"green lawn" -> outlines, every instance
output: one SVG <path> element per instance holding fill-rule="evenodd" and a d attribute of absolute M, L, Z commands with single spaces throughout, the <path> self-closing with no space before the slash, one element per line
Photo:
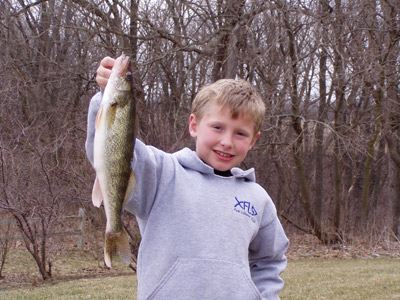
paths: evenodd
<path fill-rule="evenodd" d="M 309 300 L 336 299 L 363 300 L 400 299 L 400 260 L 391 258 L 379 258 L 375 259 L 348 259 L 344 260 L 338 259 L 289 261 L 288 268 L 282 275 L 285 281 L 285 286 L 281 294 L 281 299 L 294 300 Z"/>
<path fill-rule="evenodd" d="M 133 275 L 129 276 L 121 276 L 73 280 L 59 283 L 52 285 L 48 285 L 37 287 L 29 287 L 0 291 L 0 299 L 66 299 L 136 299 L 136 291 L 137 287 L 136 280 L 136 276 Z"/>
<path fill-rule="evenodd" d="M 363 300 L 400 299 L 400 259 L 390 258 L 377 258 L 373 259 L 305 259 L 293 261 L 289 261 L 287 270 L 282 274 L 286 285 L 281 293 L 281 300 L 305 300 L 340 299 Z M 117 264 L 113 270 L 105 270 L 101 263 L 93 258 L 89 252 L 71 252 L 68 257 L 61 256 L 54 259 L 54 269 L 55 279 L 42 284 L 37 276 L 34 264 L 28 260 L 23 260 L 20 254 L 11 256 L 4 272 L 9 281 L 14 276 L 29 278 L 28 285 L 21 287 L 6 285 L 4 281 L 0 281 L 0 299 L 136 299 L 137 284 L 135 275 L 123 266 Z M 91 278 L 92 273 L 103 277 Z M 17 273 L 21 266 L 24 270 Z"/>

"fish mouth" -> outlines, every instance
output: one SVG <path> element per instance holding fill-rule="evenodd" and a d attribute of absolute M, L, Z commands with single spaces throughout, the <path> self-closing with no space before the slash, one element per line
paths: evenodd
<path fill-rule="evenodd" d="M 218 150 L 214 150 L 214 152 L 217 156 L 219 158 L 222 160 L 232 160 L 234 157 L 234 155 L 224 152 Z"/>

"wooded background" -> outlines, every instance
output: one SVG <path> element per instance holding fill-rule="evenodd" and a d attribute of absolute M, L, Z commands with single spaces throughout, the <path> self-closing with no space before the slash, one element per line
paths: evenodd
<path fill-rule="evenodd" d="M 314 235 L 324 242 L 342 242 L 354 236 L 385 230 L 395 238 L 400 236 L 400 82 L 400 2 L 396 0 L 291 0 L 259 1 L 231 0 L 227 1 L 143 0 L 46 1 L 2 0 L 0 7 L 0 209 L 17 219 L 31 253 L 43 251 L 43 239 L 59 216 L 78 207 L 93 209 L 90 200 L 94 173 L 86 158 L 84 149 L 87 110 L 90 99 L 99 89 L 95 81 L 95 72 L 103 56 L 118 57 L 123 51 L 132 57 L 138 81 L 140 130 L 139 136 L 145 142 L 169 152 L 194 145 L 188 133 L 188 118 L 192 101 L 200 87 L 221 78 L 242 78 L 249 81 L 259 89 L 268 109 L 260 140 L 241 167 L 256 167 L 257 181 L 271 194 L 286 229 L 293 226 Z M 32 217 L 43 219 L 41 226 L 31 226 L 27 220 Z M 41 243 L 33 242 L 40 232 Z"/>

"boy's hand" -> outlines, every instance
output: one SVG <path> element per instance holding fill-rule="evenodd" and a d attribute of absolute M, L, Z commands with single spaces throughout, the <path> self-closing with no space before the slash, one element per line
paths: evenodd
<path fill-rule="evenodd" d="M 111 74 L 111 70 L 116 60 L 112 58 L 107 56 L 102 59 L 98 68 L 96 72 L 96 80 L 101 89 L 104 90 Z"/>

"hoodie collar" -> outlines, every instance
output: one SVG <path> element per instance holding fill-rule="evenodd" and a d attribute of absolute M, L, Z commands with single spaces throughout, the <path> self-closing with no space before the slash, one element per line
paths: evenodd
<path fill-rule="evenodd" d="M 177 159 L 180 164 L 184 167 L 190 169 L 206 174 L 214 174 L 214 169 L 210 166 L 205 163 L 197 156 L 196 152 L 188 148 L 185 148 L 173 154 Z M 245 171 L 236 167 L 231 169 L 233 177 L 238 178 L 242 178 L 249 181 L 255 182 L 255 173 L 254 168 L 249 169 Z"/>

